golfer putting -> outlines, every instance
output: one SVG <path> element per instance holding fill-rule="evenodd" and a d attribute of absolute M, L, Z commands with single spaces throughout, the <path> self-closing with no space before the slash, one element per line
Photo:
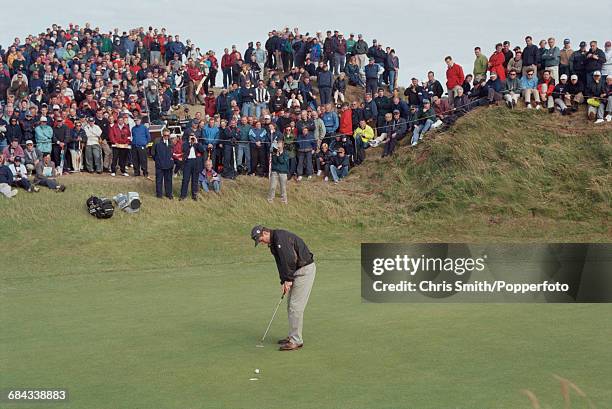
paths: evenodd
<path fill-rule="evenodd" d="M 292 351 L 302 348 L 304 344 L 302 334 L 304 312 L 313 285 L 316 272 L 316 268 L 312 254 L 302 239 L 289 231 L 281 230 L 273 230 L 257 224 L 251 231 L 251 237 L 255 242 L 255 247 L 260 243 L 267 244 L 275 259 L 280 279 L 282 297 L 287 298 L 287 308 L 289 328 L 288 336 L 278 341 L 281 351 Z"/>

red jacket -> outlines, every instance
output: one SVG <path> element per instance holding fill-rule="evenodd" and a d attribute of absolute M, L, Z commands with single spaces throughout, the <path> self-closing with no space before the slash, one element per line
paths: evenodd
<path fill-rule="evenodd" d="M 231 68 L 232 64 L 231 61 L 231 55 L 229 54 L 224 54 L 222 57 L 221 64 L 221 68 L 223 69 L 227 68 Z"/>
<path fill-rule="evenodd" d="M 351 108 L 341 112 L 340 116 L 338 132 L 341 134 L 347 135 L 351 135 L 353 134 L 352 123 L 352 112 Z"/>
<path fill-rule="evenodd" d="M 231 62 L 230 66 L 233 66 L 234 63 L 240 59 L 241 59 L 241 55 L 240 52 L 236 51 L 234 51 L 230 53 L 230 62 Z"/>
<path fill-rule="evenodd" d="M 209 116 L 211 117 L 215 115 L 216 111 L 216 98 L 213 96 L 206 96 L 204 99 L 205 113 Z"/>
<path fill-rule="evenodd" d="M 109 138 L 112 144 L 126 144 L 126 145 L 130 143 L 131 131 L 130 133 L 129 125 L 125 124 L 124 123 L 123 128 L 119 128 L 117 123 L 110 128 L 109 133 Z"/>
<path fill-rule="evenodd" d="M 189 76 L 192 81 L 197 83 L 202 79 L 204 75 L 197 66 L 188 66 L 187 68 L 187 72 Z"/>
<path fill-rule="evenodd" d="M 537 89 L 539 93 L 542 93 L 542 87 L 545 83 L 547 85 L 546 96 L 551 96 L 551 95 L 555 88 L 554 81 L 551 76 L 551 78 L 547 81 L 541 80 L 539 84 L 537 85 Z"/>
<path fill-rule="evenodd" d="M 182 161 L 183 159 L 182 147 L 182 143 L 181 142 L 177 142 L 179 143 L 174 144 L 172 150 L 172 156 L 174 160 Z"/>
<path fill-rule="evenodd" d="M 499 52 L 495 51 L 491 56 L 488 61 L 489 69 L 490 72 L 495 72 L 500 80 L 502 82 L 506 80 L 506 73 L 505 69 L 503 65 L 505 62 L 505 56 L 503 52 Z"/>
<path fill-rule="evenodd" d="M 454 63 L 452 67 L 448 67 L 446 72 L 447 82 L 446 84 L 448 89 L 450 90 L 457 86 L 462 86 L 465 79 L 465 76 L 462 67 L 458 64 Z"/>
<path fill-rule="evenodd" d="M 218 69 L 218 61 L 215 56 L 211 55 L 208 58 L 211 64 L 211 69 L 219 70 Z"/>

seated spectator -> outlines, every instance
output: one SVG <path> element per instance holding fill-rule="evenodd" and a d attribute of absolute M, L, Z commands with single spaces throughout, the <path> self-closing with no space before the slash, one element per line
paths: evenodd
<path fill-rule="evenodd" d="M 532 108 L 531 99 L 533 97 L 536 104 L 536 109 L 541 109 L 540 100 L 540 95 L 537 88 L 539 83 L 535 74 L 535 70 L 529 68 L 521 79 L 520 84 L 523 94 L 527 108 L 530 109 Z"/>
<path fill-rule="evenodd" d="M 502 92 L 503 86 L 502 82 L 498 78 L 496 71 L 491 71 L 489 80 L 484 84 L 487 89 L 487 97 L 490 105 L 496 103 L 502 99 Z"/>
<path fill-rule="evenodd" d="M 436 115 L 434 110 L 431 106 L 430 100 L 424 100 L 423 105 L 418 115 L 418 121 L 414 128 L 413 135 L 411 141 L 411 146 L 416 146 L 419 140 L 423 140 L 422 139 L 424 135 L 431 127 L 436 119 Z M 455 104 L 456 109 L 458 104 Z"/>
<path fill-rule="evenodd" d="M 29 174 L 33 174 L 35 171 L 35 167 L 42 158 L 42 154 L 39 149 L 35 147 L 32 140 L 26 140 L 26 148 L 24 151 L 24 163 Z"/>
<path fill-rule="evenodd" d="M 517 70 L 513 69 L 509 71 L 508 76 L 504 82 L 503 93 L 503 97 L 507 104 L 510 109 L 515 108 L 519 97 L 521 94 L 520 80 L 517 77 Z"/>
<path fill-rule="evenodd" d="M 28 173 L 26 167 L 22 164 L 22 160 L 20 156 L 15 156 L 12 163 L 8 166 L 12 174 L 12 186 L 16 187 L 20 187 L 30 193 L 39 191 L 38 187 L 32 185 L 28 178 Z"/>
<path fill-rule="evenodd" d="M 572 74 L 568 85 L 566 91 L 566 98 L 570 101 L 566 101 L 566 103 L 572 112 L 577 112 L 578 106 L 584 102 L 584 89 L 583 85 L 579 80 L 578 75 Z"/>
<path fill-rule="evenodd" d="M 587 87 L 586 93 L 588 108 L 587 113 L 589 120 L 595 119 L 595 123 L 599 124 L 604 122 L 604 115 L 607 98 L 608 97 L 607 90 L 607 85 L 602 82 L 600 70 L 593 73 L 593 78 L 591 82 Z"/>
<path fill-rule="evenodd" d="M 383 152 L 382 157 L 391 156 L 393 155 L 397 142 L 404 138 L 407 128 L 406 120 L 400 116 L 400 110 L 394 110 L 392 114 L 385 114 L 391 116 L 391 118 L 388 122 L 386 119 L 383 130 L 388 141 L 385 146 Z"/>
<path fill-rule="evenodd" d="M 449 104 L 447 99 L 443 99 L 435 96 L 433 98 L 433 107 L 436 114 L 436 121 L 432 127 L 432 128 L 436 128 L 444 124 L 450 124 L 454 122 L 452 119 L 452 109 Z M 482 84 L 484 80 L 480 80 L 477 84 Z"/>
<path fill-rule="evenodd" d="M 334 82 L 333 89 L 333 96 L 335 104 L 344 103 L 347 84 L 346 74 L 343 72 L 341 72 Z"/>
<path fill-rule="evenodd" d="M 567 115 L 571 112 L 568 108 L 569 104 L 571 107 L 571 101 L 567 93 L 567 88 L 569 85 L 567 80 L 568 78 L 567 74 L 562 74 L 560 77 L 560 82 L 555 88 L 552 94 L 554 100 L 555 106 L 559 107 L 559 109 L 562 115 Z"/>
<path fill-rule="evenodd" d="M 24 153 L 23 149 L 19 144 L 19 139 L 12 139 L 9 145 L 5 147 L 2 153 L 3 159 L 4 157 L 5 162 L 10 163 L 14 162 L 15 157 L 23 157 Z"/>
<path fill-rule="evenodd" d="M 317 154 L 316 166 L 317 168 L 317 176 L 324 175 L 324 181 L 327 182 L 330 175 L 329 169 L 332 162 L 333 153 L 329 148 L 327 143 L 322 143 L 321 148 Z"/>
<path fill-rule="evenodd" d="M 488 89 L 485 85 L 486 81 L 484 78 L 479 81 L 475 81 L 474 85 L 468 94 L 468 97 L 473 107 L 484 106 L 488 104 Z M 435 100 L 434 102 L 434 109 L 435 107 Z"/>
<path fill-rule="evenodd" d="M 454 99 L 454 103 L 455 115 L 460 116 L 468 112 L 471 108 L 471 103 L 467 95 L 463 94 L 463 88 L 457 90 L 456 96 Z"/>
<path fill-rule="evenodd" d="M 221 178 L 218 174 L 213 168 L 213 163 L 211 159 L 207 159 L 204 168 L 199 176 L 199 181 L 202 188 L 204 192 L 208 192 L 212 190 L 216 193 L 220 193 L 221 185 Z"/>
<path fill-rule="evenodd" d="M 356 56 L 351 56 L 345 68 L 345 72 L 347 76 L 350 85 L 356 86 L 364 88 L 365 86 L 360 73 L 360 68 L 356 61 Z"/>
<path fill-rule="evenodd" d="M 612 121 L 612 75 L 608 75 L 606 78 L 606 110 L 607 114 L 605 119 L 608 123 Z M 609 42 L 606 43 L 609 44 Z"/>
<path fill-rule="evenodd" d="M 332 157 L 332 161 L 330 167 L 330 173 L 335 184 L 339 183 L 339 180 L 348 176 L 349 170 L 349 159 L 345 152 L 344 148 L 339 148 L 337 155 Z"/>
<path fill-rule="evenodd" d="M 555 86 L 555 82 L 551 75 L 550 71 L 544 70 L 540 81 L 537 87 L 540 98 L 542 102 L 546 101 L 547 107 L 550 113 L 554 112 L 554 101 L 552 96 Z"/>
<path fill-rule="evenodd" d="M 59 174 L 55 165 L 53 161 L 51 161 L 51 157 L 50 153 L 43 153 L 42 160 L 37 163 L 35 170 L 35 183 L 42 186 L 46 186 L 50 189 L 59 192 L 65 191 L 65 186 L 61 184 L 57 183 L 56 179 Z"/>
<path fill-rule="evenodd" d="M 371 139 L 374 139 L 374 130 L 367 124 L 365 119 L 361 119 L 358 126 L 353 133 L 353 137 L 355 141 L 357 152 L 356 151 L 355 164 L 357 165 L 361 164 L 365 159 L 365 149 L 369 148 Z"/>
<path fill-rule="evenodd" d="M 11 198 L 15 196 L 19 192 L 15 189 L 12 189 L 11 187 L 13 183 L 13 173 L 5 163 L 4 158 L 0 155 L 0 193 L 6 197 Z"/>

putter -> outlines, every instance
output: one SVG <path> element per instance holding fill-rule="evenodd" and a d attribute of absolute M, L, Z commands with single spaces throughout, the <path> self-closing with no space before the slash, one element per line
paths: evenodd
<path fill-rule="evenodd" d="M 280 299 L 275 308 L 271 319 L 260 341 L 256 346 L 256 347 L 260 348 L 264 347 L 263 343 L 268 332 L 274 319 L 279 307 L 282 302 L 284 298 L 284 294 L 283 294 Z"/>

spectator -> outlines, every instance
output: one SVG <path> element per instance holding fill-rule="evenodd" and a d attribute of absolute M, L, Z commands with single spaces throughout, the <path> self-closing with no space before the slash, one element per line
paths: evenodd
<path fill-rule="evenodd" d="M 480 47 L 475 47 L 474 51 L 476 58 L 475 57 L 473 72 L 474 76 L 474 80 L 479 82 L 482 79 L 486 79 L 486 73 L 488 69 L 488 59 L 482 53 Z"/>
<path fill-rule="evenodd" d="M 198 141 L 195 135 L 190 135 L 188 140 L 183 142 L 182 148 L 183 156 L 183 177 L 181 187 L 181 191 L 179 199 L 181 201 L 186 199 L 188 193 L 190 182 L 191 184 L 191 196 L 193 200 L 197 200 L 197 196 L 199 189 L 199 176 L 201 165 L 200 157 L 205 153 L 204 146 L 200 143 Z"/>
<path fill-rule="evenodd" d="M 503 47 L 501 43 L 496 44 L 494 53 L 491 56 L 488 61 L 488 67 L 491 74 L 494 72 L 497 74 L 497 78 L 503 83 L 506 79 L 506 73 L 504 65 L 505 61 L 505 56 L 502 50 Z"/>
<path fill-rule="evenodd" d="M 602 72 L 602 81 L 607 81 L 607 77 L 611 75 L 612 75 L 612 42 L 610 41 L 606 41 L 605 44 L 605 51 L 604 51 L 606 58 L 605 62 L 603 63 Z"/>
<path fill-rule="evenodd" d="M 23 160 L 29 175 L 35 173 L 35 168 L 38 163 L 42 158 L 42 152 L 37 148 L 35 148 L 32 140 L 26 140 L 26 148 L 24 152 Z"/>
<path fill-rule="evenodd" d="M 532 109 L 531 98 L 533 97 L 536 103 L 536 109 L 541 109 L 540 100 L 540 95 L 537 88 L 538 82 L 534 69 L 529 69 L 521 79 L 520 84 L 527 109 Z"/>
<path fill-rule="evenodd" d="M 324 181 L 327 182 L 329 178 L 330 174 L 329 168 L 332 162 L 332 152 L 330 151 L 327 143 L 322 143 L 321 148 L 317 153 L 316 160 L 317 176 L 324 175 Z"/>
<path fill-rule="evenodd" d="M 359 126 L 354 130 L 353 136 L 356 146 L 356 151 L 355 164 L 358 165 L 362 163 L 365 159 L 365 150 L 370 147 L 369 142 L 375 138 L 374 131 L 370 125 L 369 126 L 364 118 L 359 121 Z"/>
<path fill-rule="evenodd" d="M 39 188 L 31 183 L 28 178 L 28 173 L 26 167 L 23 165 L 21 156 L 15 156 L 13 162 L 8 165 L 9 168 L 12 174 L 12 186 L 16 187 L 20 187 L 30 193 L 39 191 Z"/>
<path fill-rule="evenodd" d="M 364 70 L 366 81 L 366 93 L 375 94 L 378 87 L 379 75 L 379 66 L 375 62 L 374 57 L 369 57 L 369 64 L 365 66 Z"/>
<path fill-rule="evenodd" d="M 393 155 L 397 142 L 403 138 L 406 134 L 407 126 L 405 119 L 400 116 L 400 110 L 394 110 L 392 114 L 386 114 L 385 116 L 392 119 L 386 120 L 383 129 L 383 135 L 387 140 L 383 152 L 382 157 L 391 156 Z"/>
<path fill-rule="evenodd" d="M 312 154 L 317 148 L 315 139 L 308 127 L 305 126 L 301 128 L 302 132 L 298 134 L 296 139 L 298 163 L 297 164 L 297 174 L 298 176 L 297 181 L 301 181 L 304 173 L 307 175 L 308 179 L 312 179 L 313 169 Z"/>
<path fill-rule="evenodd" d="M 59 176 L 59 172 L 57 172 L 57 167 L 51 159 L 50 153 L 43 153 L 42 160 L 36 165 L 35 170 L 35 182 L 37 185 L 44 186 L 48 187 L 48 188 L 57 192 L 61 192 L 65 191 L 65 185 L 57 183 L 57 177 Z"/>
<path fill-rule="evenodd" d="M 566 91 L 566 103 L 572 112 L 577 112 L 578 106 L 584 102 L 584 88 L 583 84 L 579 80 L 578 75 L 572 74 L 568 85 Z"/>
<path fill-rule="evenodd" d="M 126 171 L 127 158 L 131 139 L 131 133 L 129 127 L 125 122 L 125 117 L 121 114 L 117 120 L 117 123 L 110 127 L 109 132 L 109 138 L 112 145 L 112 153 L 113 157 L 111 167 L 111 176 L 116 176 L 117 162 L 118 164 L 122 175 L 126 177 L 130 175 Z"/>
<path fill-rule="evenodd" d="M 24 157 L 24 151 L 20 145 L 18 139 L 12 139 L 10 145 L 4 148 L 2 155 L 5 163 L 10 164 L 14 162 L 15 157 Z"/>
<path fill-rule="evenodd" d="M 457 94 L 458 89 L 462 87 L 465 77 L 462 67 L 454 62 L 451 56 L 447 56 L 445 59 L 448 68 L 446 72 L 447 84 L 446 82 L 449 99 L 449 101 L 454 101 L 454 98 Z"/>
<path fill-rule="evenodd" d="M 269 203 L 272 203 L 274 199 L 277 185 L 280 184 L 281 194 L 281 201 L 283 204 L 287 204 L 287 179 L 289 171 L 289 159 L 288 154 L 284 149 L 284 144 L 283 140 L 279 140 L 276 144 L 276 148 L 272 150 L 271 159 L 271 164 L 270 185 L 267 199 Z"/>
<path fill-rule="evenodd" d="M 348 81 L 350 85 L 361 87 L 365 87 L 360 70 L 361 69 L 355 56 L 351 56 L 345 68 L 345 73 L 348 78 Z M 365 63 L 364 66 L 365 68 Z"/>
<path fill-rule="evenodd" d="M 603 65 L 606 61 L 606 56 L 604 52 L 597 47 L 597 41 L 590 41 L 590 48 L 586 54 L 584 62 L 584 68 L 586 75 L 586 84 L 587 88 L 593 83 L 594 77 L 594 72 L 601 72 Z"/>
<path fill-rule="evenodd" d="M 570 39 L 564 39 L 564 44 L 563 49 L 560 50 L 559 57 L 559 75 L 565 74 L 569 78 L 571 74 L 571 58 L 574 52 L 572 49 Z"/>
<path fill-rule="evenodd" d="M 522 75 L 524 78 L 529 70 L 534 70 L 534 78 L 537 71 L 537 67 L 539 63 L 539 54 L 538 47 L 533 44 L 532 36 L 526 36 L 525 39 L 526 45 L 523 51 L 522 59 L 523 59 Z"/>
<path fill-rule="evenodd" d="M 36 146 L 40 149 L 42 153 L 51 153 L 52 147 L 53 133 L 53 129 L 47 125 L 47 117 L 42 116 L 39 120 L 40 124 L 35 128 L 35 134 Z"/>
<path fill-rule="evenodd" d="M 596 125 L 604 122 L 604 116 L 606 101 L 608 98 L 606 86 L 601 80 L 601 72 L 595 71 L 593 74 L 592 82 L 586 87 L 586 94 L 588 107 L 587 114 L 589 120 L 595 120 Z"/>
<path fill-rule="evenodd" d="M 513 69 L 515 70 L 517 74 L 517 78 L 521 78 L 522 69 L 523 65 L 522 55 L 522 51 L 520 49 L 516 51 L 514 56 L 508 61 L 507 70 L 508 72 Z"/>
<path fill-rule="evenodd" d="M 324 105 L 328 104 L 332 102 L 332 97 L 333 77 L 332 73 L 328 70 L 328 66 L 324 63 L 322 71 L 319 72 L 317 79 L 317 83 L 319 88 L 320 98 L 320 104 Z"/>
<path fill-rule="evenodd" d="M 207 193 L 212 190 L 216 193 L 220 193 L 221 185 L 221 178 L 213 168 L 213 164 L 212 160 L 208 159 L 205 163 L 204 169 L 202 171 L 199 176 L 199 181 L 202 187 L 203 191 Z"/>
<path fill-rule="evenodd" d="M 547 107 L 550 113 L 554 112 L 554 101 L 552 96 L 555 86 L 555 82 L 548 70 L 543 71 L 542 79 L 539 82 L 537 88 L 540 96 L 540 100 L 547 103 Z"/>
<path fill-rule="evenodd" d="M 251 153 L 251 166 L 250 175 L 266 176 L 268 169 L 267 158 L 268 144 L 270 143 L 267 132 L 262 126 L 261 122 L 258 119 L 255 123 L 255 127 L 250 129 L 249 134 Z"/>
<path fill-rule="evenodd" d="M 3 157 L 0 157 L 0 191 L 5 197 L 10 198 L 14 197 L 18 192 L 18 190 L 13 190 L 11 187 L 13 183 L 13 174 L 9 168 L 5 163 Z"/>
<path fill-rule="evenodd" d="M 514 69 L 510 69 L 508 77 L 504 83 L 503 91 L 503 97 L 508 107 L 512 109 L 516 107 L 519 98 L 521 94 L 521 88 L 519 79 L 517 77 L 517 71 Z"/>
<path fill-rule="evenodd" d="M 222 154 L 223 164 L 222 177 L 230 179 L 235 179 L 236 177 L 234 159 L 235 161 L 235 142 L 239 137 L 239 131 L 236 125 L 236 120 L 232 119 L 230 125 L 225 119 L 221 119 L 221 126 L 219 132 L 219 147 Z"/>
<path fill-rule="evenodd" d="M 82 162 L 83 142 L 87 137 L 84 129 L 83 129 L 81 121 L 77 120 L 74 124 L 74 127 L 71 131 L 70 141 L 68 143 L 68 148 L 72 162 L 72 166 L 73 172 L 80 172 L 82 168 Z"/>
<path fill-rule="evenodd" d="M 332 161 L 330 167 L 330 173 L 335 184 L 339 183 L 340 179 L 347 177 L 349 172 L 349 160 L 348 156 L 346 156 L 344 147 L 340 147 L 337 152 L 337 155 L 332 157 Z"/>
<path fill-rule="evenodd" d="M 172 171 L 174 166 L 173 155 L 173 148 L 172 143 L 170 140 L 170 130 L 166 128 L 162 132 L 162 136 L 158 141 L 154 143 L 151 151 L 155 166 L 156 196 L 157 198 L 161 198 L 165 195 L 168 199 L 173 200 Z"/>
<path fill-rule="evenodd" d="M 436 115 L 434 110 L 431 106 L 430 100 L 424 100 L 423 105 L 419 112 L 418 116 L 418 120 L 415 125 L 411 141 L 411 146 L 416 146 L 419 140 L 423 140 L 422 139 L 424 135 L 431 127 L 434 123 L 436 119 Z M 462 91 L 460 95 L 463 95 Z"/>
<path fill-rule="evenodd" d="M 567 74 L 562 74 L 560 80 L 560 84 L 556 85 L 554 90 L 552 94 L 554 100 L 555 106 L 558 106 L 560 111 L 562 115 L 566 115 L 570 114 L 571 110 L 568 110 L 568 105 L 572 106 L 570 99 L 567 94 L 568 82 L 568 78 Z"/>
<path fill-rule="evenodd" d="M 485 88 L 486 86 L 488 92 L 487 97 L 490 104 L 494 104 L 502 99 L 502 95 L 503 83 L 499 79 L 497 75 L 496 71 L 491 71 L 489 80 L 485 84 Z"/>
<path fill-rule="evenodd" d="M 147 145 L 151 142 L 151 138 L 149 130 L 142 122 L 142 119 L 139 115 L 135 117 L 136 125 L 131 130 L 132 135 L 131 146 L 131 152 L 133 164 L 134 176 L 139 177 L 141 170 L 144 177 L 148 178 L 147 150 Z"/>
<path fill-rule="evenodd" d="M 586 84 L 585 64 L 587 53 L 587 45 L 585 41 L 581 41 L 579 45 L 579 49 L 572 54 L 570 61 L 571 73 L 577 75 L 579 80 L 581 84 Z"/>
<path fill-rule="evenodd" d="M 545 50 L 542 56 L 542 63 L 544 70 L 548 70 L 555 83 L 559 83 L 559 74 L 560 52 L 559 48 L 555 44 L 555 38 L 551 37 L 547 41 L 549 48 Z"/>
<path fill-rule="evenodd" d="M 435 97 L 441 98 L 444 92 L 441 84 L 435 77 L 433 71 L 429 71 L 427 75 L 428 75 L 428 80 L 425 84 L 425 91 L 432 99 L 434 95 Z"/>
<path fill-rule="evenodd" d="M 346 74 L 343 72 L 341 72 L 334 82 L 333 87 L 333 94 L 334 102 L 337 106 L 340 103 L 344 103 L 347 84 Z"/>

